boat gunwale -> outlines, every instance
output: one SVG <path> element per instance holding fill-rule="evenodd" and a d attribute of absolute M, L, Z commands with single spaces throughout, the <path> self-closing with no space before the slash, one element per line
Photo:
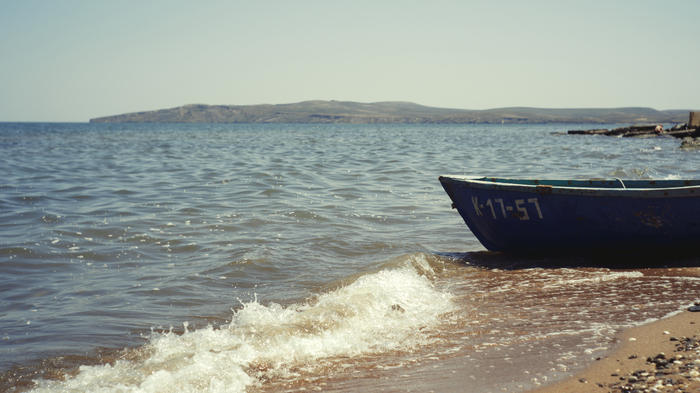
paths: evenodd
<path fill-rule="evenodd" d="M 516 179 L 492 177 L 480 177 L 444 175 L 439 177 L 440 182 L 459 184 L 478 189 L 508 191 L 553 195 L 604 196 L 635 198 L 655 198 L 688 197 L 700 196 L 700 180 L 684 180 L 678 179 L 670 180 L 638 180 L 632 179 L 622 180 L 617 178 L 613 179 L 585 179 L 571 180 L 549 179 Z M 625 183 L 634 185 L 645 182 L 653 182 L 662 186 L 659 187 L 628 187 Z M 617 183 L 620 187 L 592 187 L 582 185 L 591 182 L 598 183 L 602 185 L 606 183 L 612 186 Z M 573 185 L 567 186 L 547 183 L 570 183 L 573 182 L 581 184 L 581 186 Z M 689 181 L 698 183 L 693 185 L 680 185 Z M 666 182 L 679 185 L 675 186 L 663 186 Z M 523 184 L 529 182 L 533 184 Z"/>

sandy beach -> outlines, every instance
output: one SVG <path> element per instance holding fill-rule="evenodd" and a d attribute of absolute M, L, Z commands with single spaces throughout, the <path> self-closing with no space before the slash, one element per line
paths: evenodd
<path fill-rule="evenodd" d="M 534 390 L 535 393 L 590 392 L 700 392 L 700 313 L 685 311 L 673 316 L 659 320 L 649 324 L 625 330 L 618 335 L 620 347 L 609 355 L 602 357 L 586 370 L 567 380 Z"/>

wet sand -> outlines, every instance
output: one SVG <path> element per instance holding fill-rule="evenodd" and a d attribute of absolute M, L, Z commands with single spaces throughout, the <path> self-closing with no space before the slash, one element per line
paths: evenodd
<path fill-rule="evenodd" d="M 608 355 L 602 357 L 587 369 L 569 379 L 533 390 L 532 393 L 550 393 L 573 392 L 579 393 L 596 392 L 700 392 L 700 359 L 700 347 L 697 342 L 700 338 L 700 313 L 684 311 L 679 314 L 621 332 L 618 336 L 620 347 Z"/>

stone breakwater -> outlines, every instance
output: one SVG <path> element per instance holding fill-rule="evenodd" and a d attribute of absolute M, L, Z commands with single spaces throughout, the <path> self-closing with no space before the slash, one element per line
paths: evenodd
<path fill-rule="evenodd" d="M 610 375 L 612 379 L 618 379 L 615 381 L 602 383 L 595 382 L 601 388 L 607 388 L 609 392 L 628 392 L 632 393 L 653 392 L 672 392 L 677 393 L 698 392 L 700 388 L 700 340 L 697 335 L 692 337 L 670 337 L 669 341 L 676 341 L 674 354 L 657 353 L 646 358 L 645 368 L 622 375 L 614 372 Z M 589 383 L 583 378 L 578 381 L 584 383 Z M 631 355 L 629 359 L 637 358 L 637 355 Z"/>

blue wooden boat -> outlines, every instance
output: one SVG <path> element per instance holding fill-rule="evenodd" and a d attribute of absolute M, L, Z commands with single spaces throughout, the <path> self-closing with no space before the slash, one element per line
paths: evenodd
<path fill-rule="evenodd" d="M 513 179 L 484 177 L 441 176 L 439 180 L 461 216 L 477 238 L 488 250 L 519 254 L 556 253 L 635 253 L 700 250 L 700 180 L 623 180 L 619 179 L 555 180 Z"/>

